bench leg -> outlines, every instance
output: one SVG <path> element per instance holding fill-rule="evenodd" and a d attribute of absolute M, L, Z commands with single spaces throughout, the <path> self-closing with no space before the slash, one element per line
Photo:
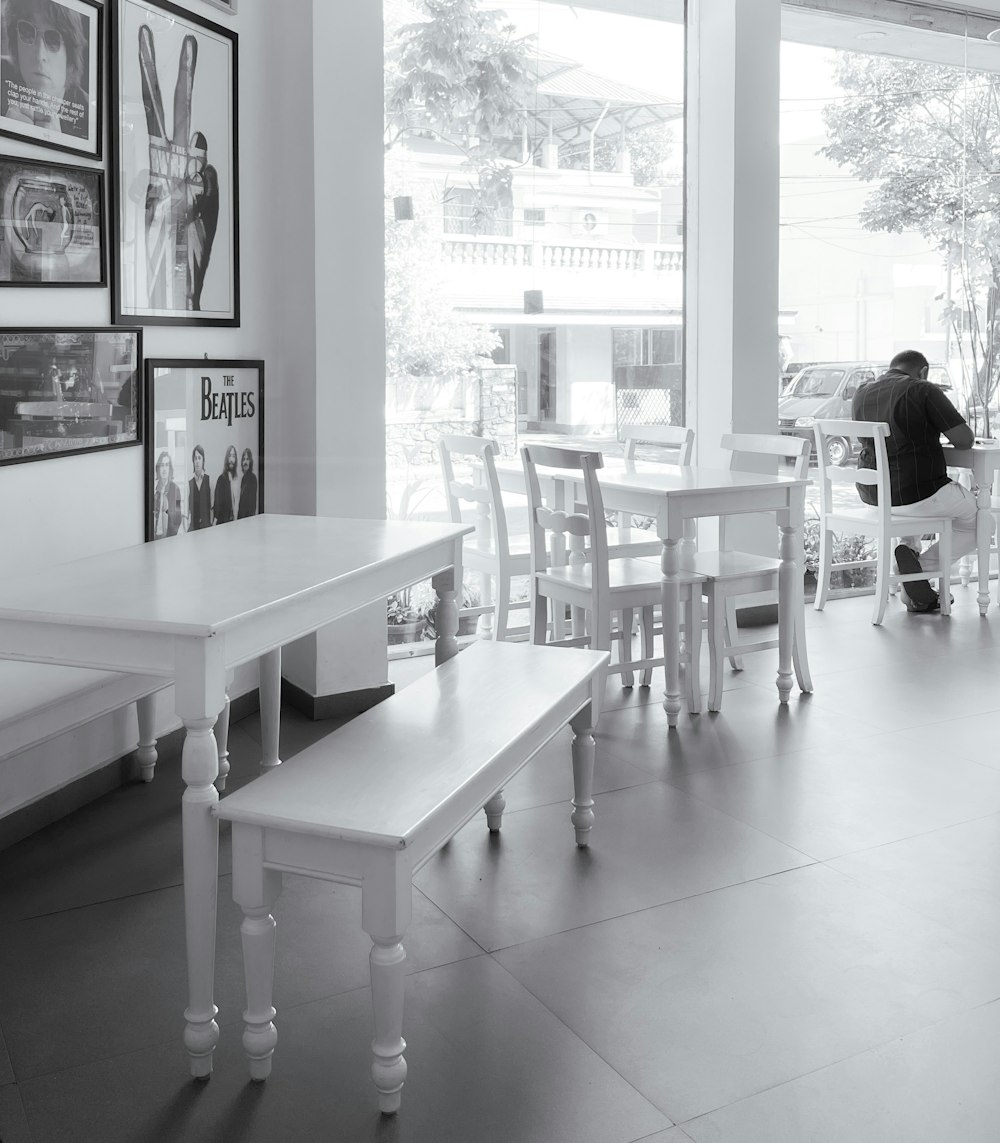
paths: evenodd
<path fill-rule="evenodd" d="M 233 898 L 244 913 L 241 932 L 247 1003 L 243 1016 L 245 1024 L 242 1041 L 248 1059 L 251 1080 L 264 1081 L 270 1075 L 273 1053 L 277 1040 L 277 1032 L 273 1022 L 275 1011 L 272 1002 L 275 949 L 275 923 L 271 911 L 281 891 L 281 873 L 263 865 L 264 829 L 244 823 L 234 823 L 232 833 Z"/>
<path fill-rule="evenodd" d="M 218 775 L 215 785 L 220 792 L 225 790 L 227 776 L 230 769 L 228 746 L 228 738 L 230 719 L 230 699 L 227 687 L 224 705 L 218 716 L 215 726 L 215 738 L 218 750 Z"/>
<path fill-rule="evenodd" d="M 270 1074 L 273 1054 L 277 1041 L 277 1031 L 273 1022 L 276 1011 L 272 1005 L 273 980 L 275 951 L 275 922 L 268 905 L 257 908 L 243 906 L 244 917 L 241 927 L 247 1006 L 243 1014 L 245 1025 L 242 1041 L 248 1059 L 251 1080 L 264 1082 Z"/>
<path fill-rule="evenodd" d="M 574 785 L 573 809 L 571 819 L 575 829 L 577 846 L 588 847 L 590 833 L 594 820 L 594 803 L 592 795 L 596 745 L 592 732 L 593 727 L 592 704 L 588 703 L 570 722 L 573 731 L 572 754 Z"/>
<path fill-rule="evenodd" d="M 484 809 L 487 819 L 488 828 L 491 833 L 499 833 L 502 822 L 502 817 L 506 803 L 501 789 L 486 802 Z"/>
<path fill-rule="evenodd" d="M 374 942 L 369 956 L 374 1024 L 371 1073 L 378 1095 L 379 1110 L 384 1114 L 393 1114 L 399 1110 L 407 1066 L 403 1055 L 406 1045 L 402 1035 L 406 954 L 402 942 L 411 914 L 411 871 L 396 859 L 396 854 L 386 851 L 370 855 L 362 886 L 362 926 Z"/>
<path fill-rule="evenodd" d="M 137 700 L 136 705 L 139 737 L 137 751 L 137 758 L 140 769 L 140 777 L 143 782 L 152 782 L 158 757 L 156 747 L 156 739 L 154 727 L 154 695 L 147 695 Z"/>

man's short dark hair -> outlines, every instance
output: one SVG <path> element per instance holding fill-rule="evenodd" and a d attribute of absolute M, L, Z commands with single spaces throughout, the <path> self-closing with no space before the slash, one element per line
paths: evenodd
<path fill-rule="evenodd" d="M 922 370 L 929 367 L 929 362 L 923 354 L 915 350 L 905 350 L 895 354 L 890 363 L 890 368 L 904 372 L 917 378 Z"/>

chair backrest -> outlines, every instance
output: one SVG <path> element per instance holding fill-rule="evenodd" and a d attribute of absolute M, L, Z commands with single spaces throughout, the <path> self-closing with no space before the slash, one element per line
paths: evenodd
<path fill-rule="evenodd" d="M 740 471 L 746 464 L 748 458 L 776 458 L 791 461 L 793 465 L 793 476 L 797 479 L 808 479 L 811 442 L 805 438 L 780 435 L 748 434 L 724 434 L 721 440 L 721 448 L 730 452 L 730 470 Z M 727 550 L 727 519 L 721 516 L 719 523 L 719 537 L 720 549 Z"/>
<path fill-rule="evenodd" d="M 608 552 L 603 500 L 596 473 L 603 465 L 602 453 L 540 445 L 526 445 L 521 448 L 528 502 L 532 572 L 543 572 L 558 562 L 550 547 L 551 537 L 557 537 L 560 545 L 568 536 L 570 545 L 576 540 L 576 545 L 569 562 L 586 561 L 592 563 L 592 582 L 596 594 L 608 592 Z M 573 486 L 566 491 L 565 501 L 560 498 L 560 476 L 568 472 L 576 475 Z M 566 511 L 563 502 L 573 505 L 576 510 Z M 582 487 L 582 502 L 578 498 Z M 575 508 L 578 502 L 583 510 Z"/>
<path fill-rule="evenodd" d="M 835 419 L 819 419 L 814 422 L 814 432 L 820 491 L 820 510 L 822 517 L 834 511 L 833 484 L 863 484 L 875 487 L 880 509 L 888 513 L 891 507 L 886 441 L 890 434 L 888 423 Z M 829 463 L 826 444 L 828 439 L 837 437 L 858 438 L 872 441 L 876 465 L 875 469 L 862 469 L 852 466 L 837 466 Z"/>
<path fill-rule="evenodd" d="M 463 503 L 476 505 L 476 530 L 474 542 L 480 550 L 506 554 L 510 551 L 507 521 L 494 461 L 500 450 L 497 442 L 489 438 L 460 435 L 444 435 L 439 442 L 439 453 L 447 502 L 452 522 L 463 523 Z M 469 479 L 456 479 L 453 458 L 461 458 L 469 472 Z"/>
<path fill-rule="evenodd" d="M 634 461 L 637 446 L 655 446 L 658 459 L 677 465 L 690 465 L 694 439 L 694 430 L 680 426 L 648 425 L 625 426 L 623 439 L 624 445 L 624 454 L 626 462 Z"/>

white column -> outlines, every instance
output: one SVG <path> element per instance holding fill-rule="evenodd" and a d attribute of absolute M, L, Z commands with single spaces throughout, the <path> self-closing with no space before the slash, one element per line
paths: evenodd
<path fill-rule="evenodd" d="M 695 427 L 698 464 L 720 463 L 719 439 L 726 431 L 776 433 L 778 382 L 778 253 L 780 0 L 690 0 L 688 7 L 686 327 L 687 424 Z"/>
<path fill-rule="evenodd" d="M 312 145 L 314 160 L 308 199 L 314 197 L 314 258 L 301 269 L 315 280 L 315 377 L 283 378 L 286 388 L 300 384 L 314 390 L 315 406 L 309 423 L 315 450 L 315 510 L 318 515 L 381 518 L 385 511 L 385 431 L 383 151 L 383 33 L 381 4 L 349 4 L 312 0 Z M 285 650 L 284 675 L 313 696 L 381 686 L 386 682 L 385 604 L 377 604 L 336 623 Z M 297 227 L 297 188 L 290 186 L 285 206 L 288 227 Z"/>

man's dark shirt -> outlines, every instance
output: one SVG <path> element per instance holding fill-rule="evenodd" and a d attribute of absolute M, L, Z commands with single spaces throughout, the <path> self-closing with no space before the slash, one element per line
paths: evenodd
<path fill-rule="evenodd" d="M 874 381 L 860 387 L 852 399 L 852 416 L 854 420 L 887 422 L 891 430 L 886 442 L 892 505 L 904 505 L 924 500 L 949 483 L 940 436 L 965 422 L 938 385 L 925 381 L 918 381 L 902 371 L 890 369 Z M 876 467 L 873 439 L 861 438 L 862 447 L 858 467 L 872 469 Z M 857 488 L 863 502 L 877 504 L 877 490 L 874 486 L 858 484 Z"/>

